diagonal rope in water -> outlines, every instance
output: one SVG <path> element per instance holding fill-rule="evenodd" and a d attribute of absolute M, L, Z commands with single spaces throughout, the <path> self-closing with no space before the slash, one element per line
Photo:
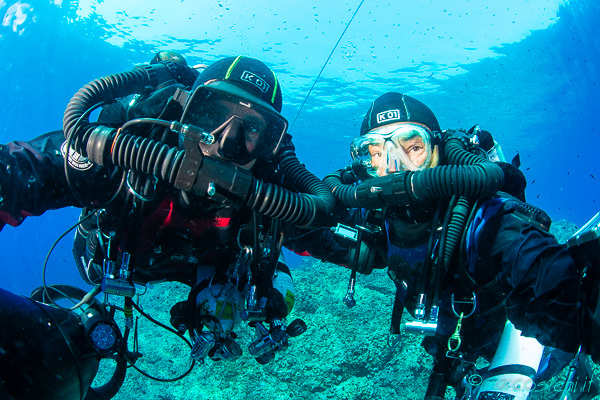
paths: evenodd
<path fill-rule="evenodd" d="M 329 61 L 346 32 L 354 18 L 364 2 L 364 0 L 362 0 L 358 6 L 353 14 L 351 18 L 346 25 L 345 28 L 338 39 L 336 43 L 322 67 L 312 86 L 306 96 L 291 125 L 290 126 L 290 130 L 291 130 L 304 106 L 311 93 Z"/>

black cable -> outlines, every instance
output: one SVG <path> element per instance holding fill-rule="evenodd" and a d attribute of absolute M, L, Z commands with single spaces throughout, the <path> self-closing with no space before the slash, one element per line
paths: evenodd
<path fill-rule="evenodd" d="M 188 370 L 179 376 L 172 378 L 159 378 L 151 375 L 138 367 L 126 356 L 127 360 L 130 364 L 130 366 L 144 376 L 150 379 L 161 382 L 172 382 L 180 380 L 189 375 L 195 366 L 196 360 L 193 359 Z M 163 328 L 179 337 L 192 349 L 193 345 L 182 335 L 178 332 L 172 328 L 158 321 L 142 310 L 140 306 L 136 302 L 132 302 L 133 307 L 144 317 L 150 321 L 158 326 Z"/>
<path fill-rule="evenodd" d="M 421 293 L 425 293 L 426 287 L 426 277 L 430 275 L 432 270 L 432 263 L 437 261 L 435 257 L 438 251 L 434 251 L 436 243 L 436 239 L 439 240 L 438 233 L 437 229 L 440 224 L 440 216 L 442 205 L 443 200 L 444 199 L 440 198 L 437 203 L 430 227 L 430 232 L 427 247 L 426 256 L 424 262 L 423 269 L 423 273 L 420 279 L 419 285 L 421 288 Z"/>
<path fill-rule="evenodd" d="M 126 130 L 128 128 L 133 125 L 142 124 L 148 124 L 159 125 L 164 126 L 170 128 L 172 123 L 172 122 L 164 120 L 151 118 L 137 118 L 139 119 L 134 119 L 127 122 L 121 127 L 122 130 Z"/>
<path fill-rule="evenodd" d="M 332 228 L 328 227 L 320 227 L 318 228 L 312 229 L 307 232 L 291 237 L 286 238 L 286 241 L 295 240 L 302 238 L 318 231 L 325 230 L 329 230 Z"/>
<path fill-rule="evenodd" d="M 49 250 L 44 261 L 42 274 L 43 280 L 44 295 L 49 299 L 51 303 L 59 308 L 66 310 L 70 309 L 59 305 L 53 300 L 49 294 L 48 289 L 46 282 L 46 274 L 47 264 L 50 256 L 52 252 L 60 240 L 66 236 L 70 232 L 78 226 L 83 222 L 92 216 L 95 212 L 93 211 L 80 220 L 57 238 Z M 70 298 L 67 295 L 66 298 Z"/>
<path fill-rule="evenodd" d="M 446 256 L 448 236 L 449 226 L 453 216 L 453 211 L 459 199 L 459 195 L 453 195 L 448 205 L 448 208 L 442 225 L 444 228 L 440 236 L 437 259 L 437 265 L 434 278 L 434 289 L 433 304 L 438 305 L 439 294 L 441 286 L 441 280 L 447 269 L 447 261 Z"/>
<path fill-rule="evenodd" d="M 290 126 L 290 131 L 293 126 L 303 108 L 305 104 L 316 84 L 318 80 L 322 74 L 326 66 L 343 37 L 360 8 L 364 2 L 364 0 L 361 0 L 353 15 L 346 25 L 345 29 L 343 31 L 339 37 L 337 41 L 329 55 L 326 61 L 321 68 L 318 75 L 309 91 L 306 96 L 292 123 Z"/>
<path fill-rule="evenodd" d="M 138 332 L 139 324 L 139 317 L 140 319 L 139 315 L 136 319 L 134 331 L 134 343 L 133 350 L 134 352 L 138 352 L 139 350 L 139 330 Z"/>

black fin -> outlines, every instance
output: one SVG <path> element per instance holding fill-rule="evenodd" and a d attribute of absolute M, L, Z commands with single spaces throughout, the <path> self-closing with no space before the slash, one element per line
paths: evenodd
<path fill-rule="evenodd" d="M 521 166 L 520 155 L 518 152 L 513 159 L 512 158 L 511 164 L 516 167 L 519 168 Z"/>

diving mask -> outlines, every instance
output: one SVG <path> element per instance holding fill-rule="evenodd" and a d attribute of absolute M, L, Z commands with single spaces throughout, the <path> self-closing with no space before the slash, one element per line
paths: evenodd
<path fill-rule="evenodd" d="M 210 138 L 199 143 L 205 154 L 222 157 L 233 161 L 239 164 L 246 164 L 249 160 L 262 159 L 267 159 L 275 155 L 287 129 L 288 123 L 284 117 L 261 100 L 250 95 L 233 85 L 219 81 L 219 84 L 199 86 L 195 89 L 186 106 L 180 123 L 197 126 Z"/>
<path fill-rule="evenodd" d="M 366 172 L 373 177 L 386 175 L 394 172 L 410 170 L 415 171 L 430 168 L 434 163 L 434 143 L 432 143 L 433 133 L 423 125 L 412 123 L 400 122 L 376 128 L 357 138 L 351 143 L 351 153 L 353 160 L 360 161 Z"/>

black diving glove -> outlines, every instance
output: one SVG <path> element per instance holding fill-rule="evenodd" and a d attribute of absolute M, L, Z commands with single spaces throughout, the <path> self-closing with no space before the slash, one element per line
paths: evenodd
<path fill-rule="evenodd" d="M 271 287 L 268 291 L 266 307 L 266 320 L 270 322 L 275 319 L 282 319 L 288 316 L 288 308 L 283 296 L 281 292 Z"/>

